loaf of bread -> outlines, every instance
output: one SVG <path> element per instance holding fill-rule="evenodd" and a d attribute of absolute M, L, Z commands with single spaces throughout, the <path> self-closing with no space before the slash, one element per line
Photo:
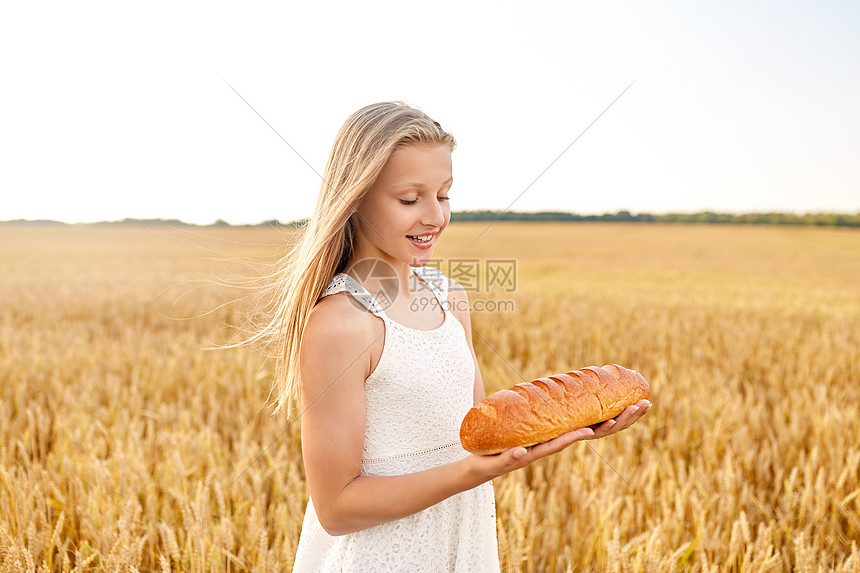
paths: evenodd
<path fill-rule="evenodd" d="M 463 448 L 472 453 L 486 455 L 495 454 L 516 446 L 526 447 L 547 441 L 569 431 L 597 424 L 619 415 L 626 407 L 650 396 L 650 386 L 639 372 L 613 364 L 600 367 L 589 367 L 516 385 L 508 390 L 502 390 L 489 396 L 466 414 L 460 427 L 460 437 Z"/>

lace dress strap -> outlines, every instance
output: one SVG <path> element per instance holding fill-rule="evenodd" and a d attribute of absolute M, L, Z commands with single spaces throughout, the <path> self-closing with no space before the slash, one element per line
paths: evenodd
<path fill-rule="evenodd" d="M 388 318 L 384 311 L 382 306 L 371 293 L 366 290 L 358 281 L 348 274 L 340 273 L 334 276 L 323 293 L 321 298 L 341 292 L 347 292 L 370 312 L 378 316 L 387 322 Z"/>
<path fill-rule="evenodd" d="M 412 267 L 412 271 L 426 283 L 426 286 L 419 281 L 416 281 L 420 288 L 429 288 L 437 299 L 443 310 L 448 312 L 449 306 L 447 301 L 448 295 L 448 279 L 440 270 L 433 267 Z"/>

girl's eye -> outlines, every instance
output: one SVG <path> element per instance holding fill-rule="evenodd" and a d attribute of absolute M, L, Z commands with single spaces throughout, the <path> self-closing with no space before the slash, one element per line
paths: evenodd
<path fill-rule="evenodd" d="M 442 201 L 448 201 L 449 199 L 449 197 L 447 196 L 441 196 L 436 198 L 439 200 Z"/>
<path fill-rule="evenodd" d="M 402 200 L 401 198 L 400 202 L 405 205 L 413 205 L 417 203 L 417 199 L 409 201 L 410 200 Z"/>

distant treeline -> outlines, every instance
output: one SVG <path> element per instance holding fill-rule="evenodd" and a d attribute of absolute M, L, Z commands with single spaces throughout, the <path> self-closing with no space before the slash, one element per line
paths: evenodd
<path fill-rule="evenodd" d="M 657 223 L 747 224 L 800 225 L 860 227 L 860 214 L 841 214 L 823 213 L 798 215 L 789 213 L 749 213 L 735 214 L 711 212 L 654 214 L 646 213 L 633 214 L 626 210 L 598 215 L 582 215 L 570 212 L 556 211 L 524 212 L 489 210 L 452 212 L 452 221 L 558 221 L 581 222 L 632 222 Z"/>
<path fill-rule="evenodd" d="M 625 210 L 597 215 L 585 215 L 561 211 L 543 211 L 533 212 L 490 210 L 473 210 L 469 211 L 453 211 L 452 221 L 462 222 L 471 221 L 521 221 L 544 222 L 622 222 L 655 223 L 719 224 L 798 225 L 860 227 L 860 214 L 818 213 L 800 215 L 776 212 L 732 214 L 707 211 L 695 213 L 675 213 L 657 214 L 643 213 L 633 214 Z M 127 219 L 85 224 L 89 225 L 126 225 L 147 226 L 162 225 L 185 226 L 199 226 L 184 222 L 178 219 Z M 273 218 L 254 225 L 235 225 L 247 227 L 296 227 L 306 223 L 306 218 L 284 223 Z M 21 224 L 66 225 L 66 223 L 49 220 L 18 220 L 0 221 L 0 224 Z M 235 226 L 221 219 L 205 226 Z"/>

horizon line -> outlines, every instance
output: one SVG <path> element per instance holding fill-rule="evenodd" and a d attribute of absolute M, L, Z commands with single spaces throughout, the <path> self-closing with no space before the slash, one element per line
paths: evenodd
<path fill-rule="evenodd" d="M 457 222 L 455 216 L 466 217 L 462 222 L 484 221 L 500 215 L 502 221 L 545 222 L 695 222 L 747 222 L 752 218 L 768 218 L 773 223 L 786 223 L 793 219 L 800 223 L 805 219 L 828 217 L 859 219 L 851 222 L 852 226 L 860 225 L 860 212 L 810 211 L 801 213 L 789 211 L 717 211 L 709 209 L 695 211 L 633 212 L 623 209 L 614 212 L 592 213 L 582 213 L 560 210 L 528 210 L 506 211 L 499 209 L 465 209 L 451 212 L 451 222 Z M 220 217 L 209 223 L 193 223 L 177 218 L 146 218 L 126 217 L 122 219 L 91 221 L 66 221 L 55 219 L 29 219 L 23 218 L 0 220 L 0 225 L 31 224 L 75 226 L 80 225 L 176 225 L 200 227 L 243 227 L 276 226 L 297 227 L 308 221 L 306 217 L 283 222 L 276 218 L 263 220 L 255 223 L 232 223 Z"/>

